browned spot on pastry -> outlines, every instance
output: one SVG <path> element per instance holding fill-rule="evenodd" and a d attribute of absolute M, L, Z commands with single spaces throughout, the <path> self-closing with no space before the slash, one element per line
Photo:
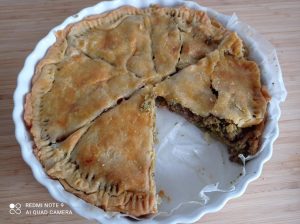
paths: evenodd
<path fill-rule="evenodd" d="M 94 160 L 94 159 L 92 156 L 91 158 L 85 159 L 84 162 L 85 165 L 90 165 Z"/>

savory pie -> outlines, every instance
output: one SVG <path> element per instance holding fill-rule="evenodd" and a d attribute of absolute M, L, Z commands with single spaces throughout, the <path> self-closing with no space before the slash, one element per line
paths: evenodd
<path fill-rule="evenodd" d="M 145 9 L 139 9 L 132 7 L 124 7 L 105 14 L 91 16 L 56 33 L 57 40 L 38 64 L 32 82 L 32 88 L 26 98 L 24 118 L 34 142 L 34 151 L 49 176 L 60 181 L 65 189 L 90 203 L 107 211 L 119 212 L 138 217 L 158 212 L 154 178 L 155 105 L 165 106 L 199 126 L 211 132 L 228 146 L 232 161 L 238 161 L 239 153 L 245 156 L 257 154 L 266 118 L 266 110 L 269 97 L 260 80 L 260 71 L 256 63 L 248 59 L 246 47 L 237 34 L 226 29 L 219 23 L 202 12 L 183 7 L 167 8 L 153 6 Z"/>

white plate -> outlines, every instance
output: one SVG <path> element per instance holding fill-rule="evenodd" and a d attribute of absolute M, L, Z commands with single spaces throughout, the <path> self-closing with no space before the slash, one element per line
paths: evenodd
<path fill-rule="evenodd" d="M 102 223 L 116 222 L 123 223 L 133 222 L 118 213 L 109 214 L 98 208 L 87 203 L 73 195 L 65 191 L 58 181 L 50 179 L 45 173 L 42 167 L 33 154 L 30 136 L 23 121 L 24 101 L 24 96 L 30 89 L 30 84 L 36 64 L 45 54 L 47 50 L 55 41 L 55 32 L 64 28 L 69 24 L 82 20 L 86 16 L 96 14 L 115 9 L 124 5 L 130 5 L 141 8 L 147 7 L 151 4 L 158 4 L 165 6 L 185 5 L 188 7 L 204 11 L 214 17 L 230 30 L 234 30 L 243 38 L 250 50 L 250 57 L 258 63 L 262 72 L 262 81 L 267 87 L 272 97 L 268 110 L 269 117 L 263 137 L 263 143 L 259 155 L 249 161 L 243 171 L 239 165 L 228 162 L 227 153 L 223 146 L 213 140 L 210 145 L 200 136 L 204 134 L 180 117 L 163 110 L 159 110 L 157 119 L 160 142 L 156 147 L 157 153 L 156 179 L 158 190 L 162 189 L 171 197 L 171 201 L 163 200 L 160 209 L 161 213 L 157 216 L 139 221 L 143 223 L 192 223 L 201 218 L 204 214 L 219 211 L 227 201 L 243 194 L 248 184 L 260 176 L 263 165 L 272 156 L 273 143 L 279 134 L 278 123 L 280 112 L 279 103 L 285 100 L 287 94 L 283 83 L 282 76 L 275 50 L 272 45 L 247 25 L 239 21 L 235 15 L 227 16 L 189 1 L 155 0 L 140 1 L 136 0 L 119 0 L 108 2 L 102 2 L 92 7 L 86 8 L 75 15 L 68 18 L 61 24 L 50 31 L 48 35 L 39 42 L 34 50 L 27 58 L 23 68 L 19 75 L 16 89 L 14 95 L 14 105 L 13 118 L 16 129 L 15 134 L 21 148 L 23 158 L 31 168 L 36 179 L 48 189 L 50 193 L 56 200 L 66 203 L 76 212 L 85 218 L 97 220 Z M 171 178 L 176 167 L 176 177 Z M 244 174 L 236 179 L 242 170 Z M 175 158 L 166 160 L 171 156 Z M 224 164 L 216 166 L 211 164 Z M 166 125 L 165 117 L 168 117 Z M 161 120 L 165 120 L 162 126 Z"/>

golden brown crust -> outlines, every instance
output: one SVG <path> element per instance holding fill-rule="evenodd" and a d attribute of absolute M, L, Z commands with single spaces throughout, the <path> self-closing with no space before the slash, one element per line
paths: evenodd
<path fill-rule="evenodd" d="M 99 117 L 89 125 L 85 126 L 77 131 L 60 143 L 42 148 L 38 150 L 38 157 L 48 173 L 52 178 L 59 179 L 67 190 L 87 201 L 108 211 L 117 211 L 136 216 L 145 215 L 151 213 L 155 213 L 157 209 L 155 199 L 155 186 L 153 177 L 154 167 L 154 158 L 153 137 L 155 117 L 154 114 L 154 98 L 151 92 L 152 87 L 145 87 L 129 99 Z M 140 109 L 145 101 L 148 104 L 147 110 Z"/>
<path fill-rule="evenodd" d="M 65 178 L 66 182 L 74 188 L 90 194 L 100 189 L 99 196 L 103 191 L 118 198 L 110 198 L 106 200 L 99 198 L 97 202 L 100 207 L 104 207 L 107 210 L 113 210 L 120 206 L 122 212 L 134 214 L 139 216 L 155 212 L 156 208 L 149 200 L 155 197 L 155 188 L 153 182 L 153 171 L 152 162 L 154 158 L 153 143 L 154 113 L 154 98 L 149 95 L 152 88 L 145 88 L 124 102 L 97 118 L 74 148 L 70 158 L 80 167 L 69 176 Z M 139 109 L 146 99 L 151 101 L 148 112 Z M 126 197 L 133 197 L 127 205 Z M 146 206 L 147 210 L 142 209 Z"/>
<path fill-rule="evenodd" d="M 32 108 L 31 103 L 32 105 L 31 98 L 31 93 L 27 93 L 29 94 L 26 94 L 25 100 L 24 111 L 24 119 L 25 123 L 28 128 L 31 128 L 32 124 Z"/>
<path fill-rule="evenodd" d="M 188 108 L 195 114 L 205 117 L 211 114 L 222 119 L 230 120 L 240 127 L 248 127 L 261 123 L 265 115 L 268 99 L 265 98 L 260 81 L 260 73 L 257 64 L 242 57 L 243 53 L 242 43 L 235 33 L 228 35 L 220 45 L 218 49 L 211 53 L 205 58 L 199 61 L 197 64 L 189 66 L 170 78 L 164 81 L 156 86 L 156 94 L 166 99 L 167 101 L 181 104 L 183 107 Z"/>
<path fill-rule="evenodd" d="M 178 61 L 180 54 L 181 45 L 180 34 L 177 24 L 173 16 L 166 13 L 166 10 L 161 10 L 160 8 L 156 8 L 151 11 L 151 17 L 150 15 L 151 24 L 152 30 L 151 28 L 152 51 L 155 68 L 156 72 L 160 74 L 163 78 L 164 77 L 176 71 L 176 65 Z"/>
<path fill-rule="evenodd" d="M 153 194 L 138 193 L 127 191 L 120 194 L 117 193 L 117 186 L 109 186 L 105 187 L 103 184 L 103 188 L 99 191 L 100 192 L 87 194 L 81 191 L 77 190 L 72 187 L 63 179 L 59 179 L 64 188 L 68 191 L 74 194 L 82 199 L 103 209 L 106 211 L 116 212 L 120 212 L 134 216 L 138 217 L 142 215 L 148 215 L 157 212 L 156 205 L 156 196 Z M 102 203 L 98 204 L 100 200 Z"/>
<path fill-rule="evenodd" d="M 203 13 L 181 7 L 173 9 L 155 7 L 150 9 L 142 10 L 131 7 L 125 7 L 103 15 L 89 17 L 78 23 L 72 24 L 57 33 L 57 41 L 49 50 L 46 55 L 38 64 L 33 81 L 33 87 L 31 97 L 32 114 L 36 121 L 32 131 L 37 137 L 40 146 L 59 140 L 93 119 L 102 112 L 115 104 L 118 99 L 128 96 L 147 82 L 154 80 L 158 81 L 165 76 L 175 71 L 179 57 L 181 42 L 179 29 L 183 29 L 185 20 L 194 22 L 198 26 L 209 27 L 205 30 L 210 30 L 209 18 Z M 108 80 L 118 84 L 110 84 L 110 86 L 126 86 L 121 89 L 109 89 L 94 93 L 91 99 L 98 104 L 86 104 L 79 101 L 90 95 L 92 90 L 86 85 L 88 89 L 80 88 L 80 93 L 75 94 L 78 84 L 86 82 L 86 77 L 81 81 L 80 69 L 75 69 L 76 65 L 84 69 L 90 68 L 90 78 L 87 82 L 105 86 Z M 171 30 L 166 29 L 167 42 L 170 46 L 155 48 L 160 45 L 160 38 L 155 42 L 155 36 L 160 36 L 163 25 L 168 27 L 168 23 L 172 23 Z M 105 65 L 107 69 L 98 73 L 99 75 L 92 76 L 98 62 L 99 68 Z M 51 129 L 39 128 L 44 124 L 37 121 L 51 122 Z M 59 85 L 65 85 L 64 93 L 69 93 L 67 98 L 62 92 L 55 91 L 63 89 Z M 72 71 L 64 69 L 64 65 L 68 66 L 71 62 Z M 86 108 L 84 113 L 75 108 Z M 67 85 L 59 80 L 66 80 Z M 94 68 L 90 67 L 91 63 L 95 64 Z M 122 46 L 130 46 L 129 50 Z M 107 47 L 101 46 L 107 42 Z M 154 55 L 154 65 L 151 59 Z M 74 80 L 76 72 L 78 79 Z M 61 113 L 55 114 L 58 109 Z M 105 37 L 102 42 L 101 36 Z M 98 49 L 99 42 L 102 44 Z M 93 34 L 97 36 L 89 37 Z M 187 55 L 183 51 L 182 55 Z M 113 98 L 109 97 L 114 94 Z M 131 72 L 135 74 L 135 78 Z"/>
<path fill-rule="evenodd" d="M 183 7 L 171 8 L 163 8 L 156 6 L 145 9 L 138 9 L 128 6 L 106 13 L 88 17 L 77 23 L 69 25 L 63 30 L 56 33 L 56 41 L 36 67 L 31 91 L 26 97 L 24 119 L 33 137 L 35 145 L 35 153 L 51 177 L 59 180 L 67 190 L 87 201 L 108 211 L 117 211 L 136 216 L 156 213 L 155 187 L 153 176 L 154 157 L 153 150 L 154 111 L 152 89 L 148 87 L 141 89 L 145 85 L 158 83 L 168 76 L 177 72 L 174 76 L 157 85 L 155 94 L 177 102 L 190 109 L 195 113 L 204 117 L 213 114 L 224 119 L 228 119 L 242 127 L 247 127 L 258 124 L 262 121 L 266 111 L 267 93 L 261 86 L 259 70 L 255 63 L 244 58 L 244 47 L 240 38 L 234 33 L 227 30 L 219 23 L 202 12 Z M 146 90 L 148 96 L 138 111 L 136 106 L 140 103 Z M 240 71 L 248 78 L 242 79 L 236 71 Z M 237 80 L 241 81 L 241 85 L 230 85 Z M 130 99 L 118 105 L 119 101 L 130 97 Z M 256 152 L 258 147 L 255 143 L 252 151 Z M 112 156 L 111 165 L 106 164 Z M 242 98 L 240 100 L 232 90 Z M 117 162 L 116 158 L 124 158 Z M 99 166 L 100 162 L 107 165 Z M 247 92 L 251 97 L 247 99 Z M 230 106 L 233 100 L 234 107 Z M 218 91 L 218 97 L 214 91 Z"/>

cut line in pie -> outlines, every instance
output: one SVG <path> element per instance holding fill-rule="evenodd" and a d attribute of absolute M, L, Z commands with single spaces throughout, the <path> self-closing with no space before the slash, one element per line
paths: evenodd
<path fill-rule="evenodd" d="M 50 177 L 59 180 L 65 189 L 86 201 L 107 211 L 121 212 L 136 217 L 152 214 L 158 212 L 154 178 L 155 105 L 164 106 L 181 115 L 199 127 L 207 130 L 227 145 L 231 160 L 238 162 L 238 155 L 254 155 L 258 152 L 262 133 L 267 116 L 266 109 L 270 97 L 260 81 L 260 70 L 256 63 L 248 59 L 246 47 L 237 34 L 226 29 L 214 19 L 209 17 L 203 12 L 182 7 L 170 8 L 154 6 L 144 9 L 139 9 L 132 7 L 124 7 L 104 14 L 88 17 L 57 32 L 57 40 L 37 66 L 33 77 L 31 90 L 26 97 L 24 119 L 33 138 L 35 154 Z"/>

